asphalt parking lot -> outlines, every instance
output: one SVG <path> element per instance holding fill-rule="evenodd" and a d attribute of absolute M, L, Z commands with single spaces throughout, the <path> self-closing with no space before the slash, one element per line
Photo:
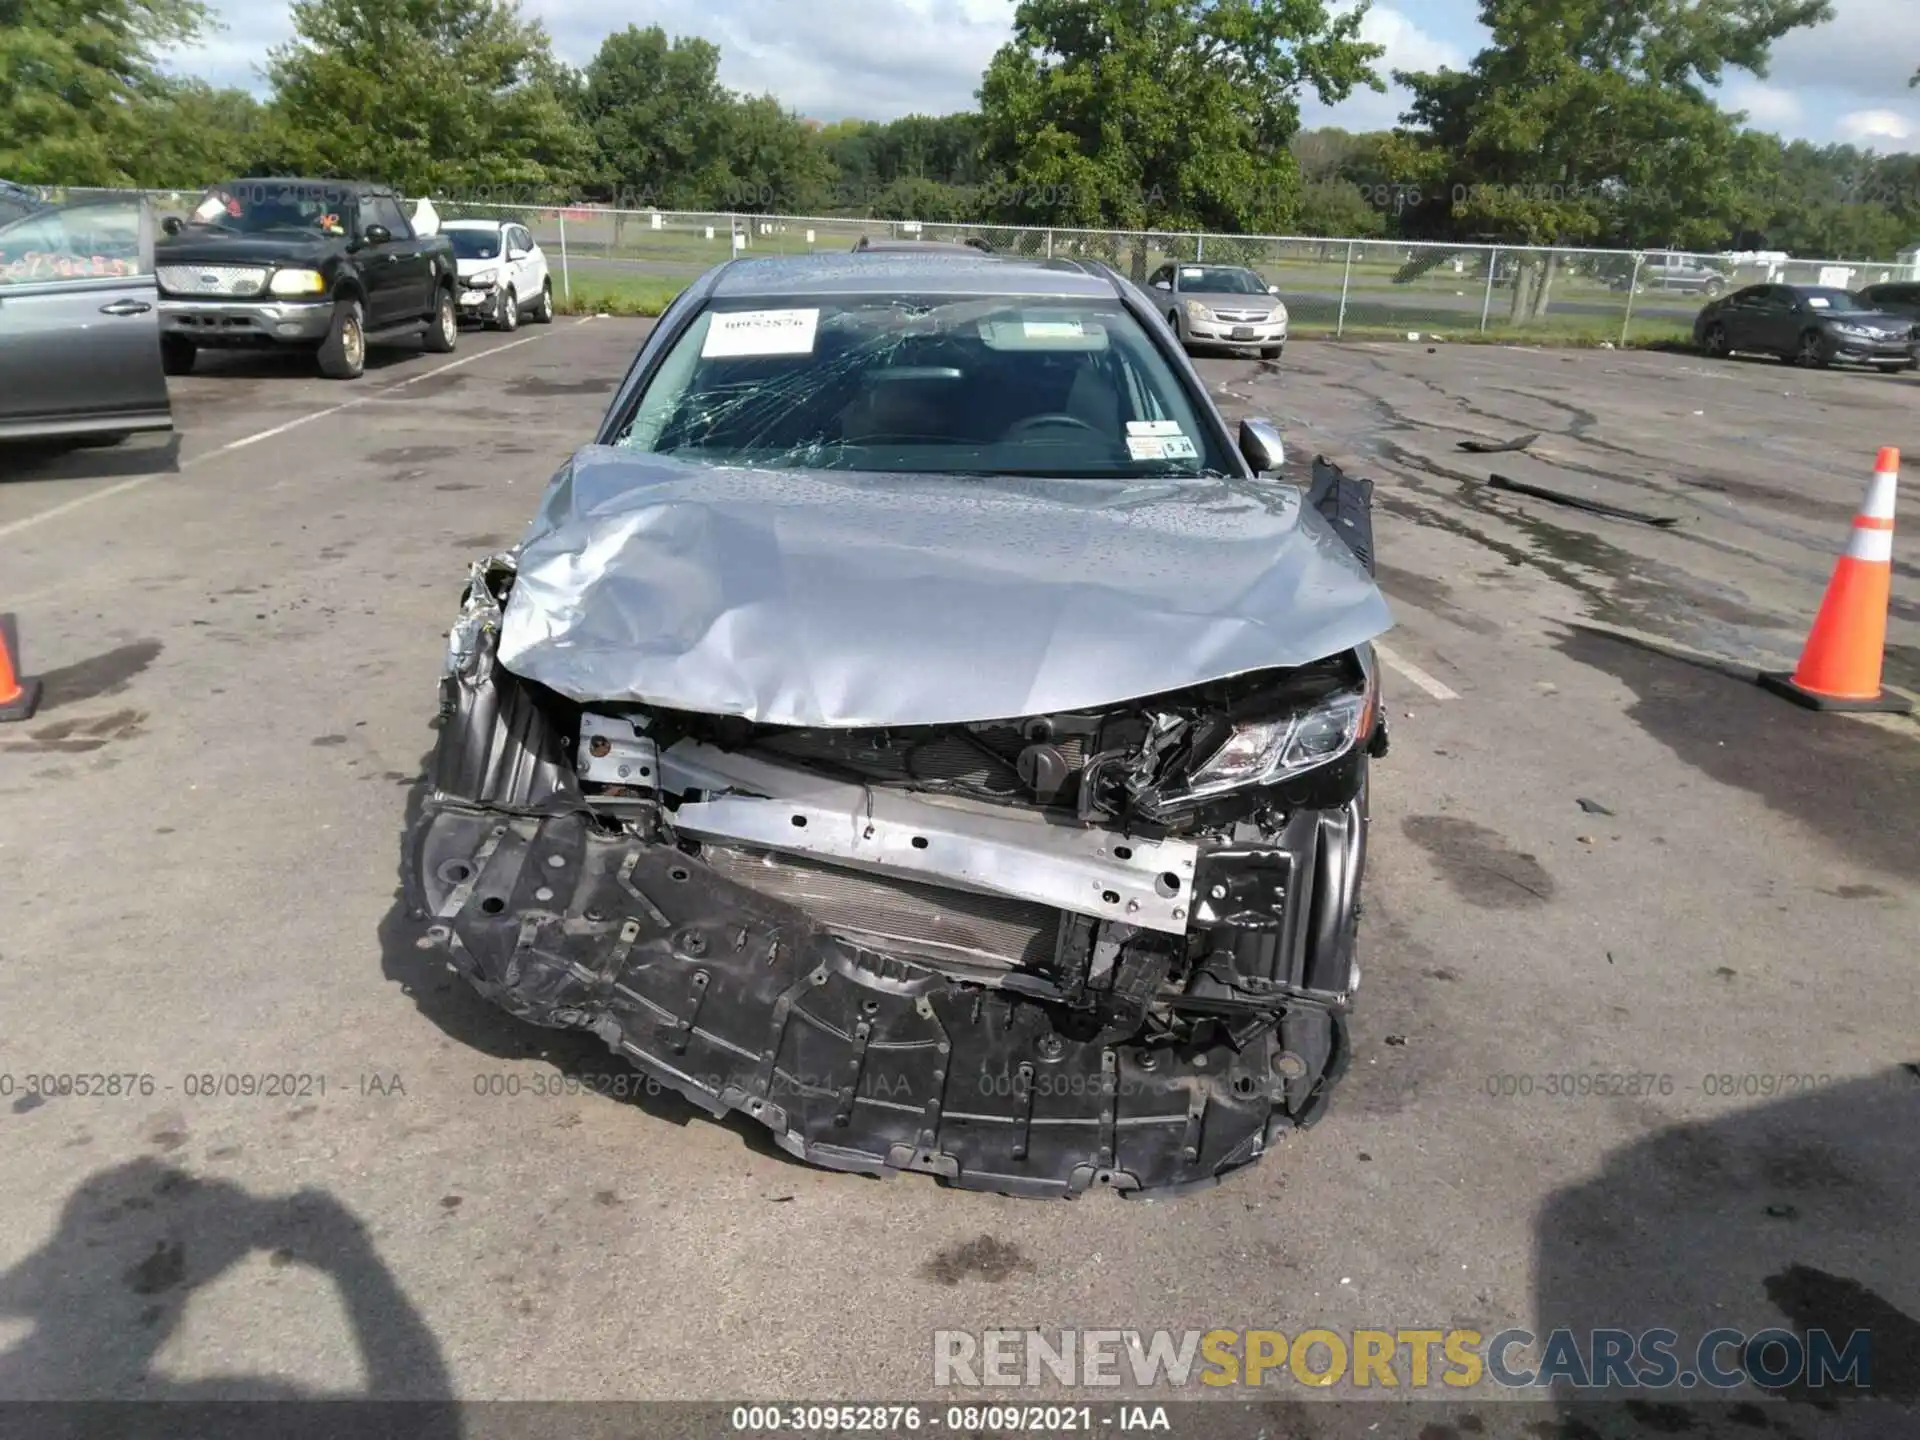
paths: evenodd
<path fill-rule="evenodd" d="M 1920 1401 L 1920 1258 L 1912 1194 L 1920 1163 L 1920 733 L 1913 721 L 1810 715 L 1758 690 L 1750 668 L 1791 665 L 1881 444 L 1920 449 L 1920 380 L 1633 352 L 1296 343 L 1281 363 L 1201 362 L 1228 415 L 1270 414 L 1287 432 L 1296 469 L 1317 450 L 1376 480 L 1394 749 L 1376 769 L 1354 1065 L 1324 1122 L 1213 1191 L 1159 1203 L 1022 1201 L 804 1169 L 744 1124 L 717 1124 L 668 1099 L 534 1093 L 535 1078 L 614 1073 L 598 1042 L 520 1027 L 428 959 L 396 898 L 399 837 L 432 737 L 436 679 L 467 559 L 518 537 L 548 476 L 592 430 L 644 327 L 607 318 L 463 339 L 455 356 L 397 355 L 345 386 L 270 360 L 222 359 L 174 385 L 177 436 L 25 465 L 0 482 L 0 595 L 48 692 L 36 718 L 0 734 L 0 1229 L 0 1398 L 335 1395 L 411 1398 L 931 1398 L 935 1328 L 1674 1328 L 1873 1328 L 1884 1394 Z M 1650 1404 L 1620 1433 L 1855 1435 L 1860 1419 L 1792 1400 L 1700 1418 Z M 1898 539 L 1887 679 L 1920 690 L 1920 559 Z M 1676 518 L 1671 529 L 1621 522 L 1486 488 L 1490 472 Z M 1444 1433 L 1532 1434 L 1479 1391 L 1447 1399 Z M 150 1075 L 152 1093 L 30 1096 L 30 1075 Z M 1541 433 L 1525 454 L 1469 456 L 1458 440 Z M 228 1076 L 291 1076 L 268 1096 L 216 1094 Z M 1558 1075 L 1602 1077 L 1572 1094 L 1548 1093 Z"/>

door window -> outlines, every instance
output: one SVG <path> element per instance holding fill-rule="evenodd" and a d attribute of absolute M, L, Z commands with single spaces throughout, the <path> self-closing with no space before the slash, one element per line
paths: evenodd
<path fill-rule="evenodd" d="M 122 201 L 76 205 L 33 215 L 0 229 L 0 286 L 135 276 L 147 272 L 142 235 L 142 209 L 138 202 Z"/>
<path fill-rule="evenodd" d="M 363 214 L 367 225 L 380 225 L 386 228 L 396 240 L 409 240 L 413 238 L 413 230 L 395 198 L 384 195 L 376 195 L 366 198 Z"/>

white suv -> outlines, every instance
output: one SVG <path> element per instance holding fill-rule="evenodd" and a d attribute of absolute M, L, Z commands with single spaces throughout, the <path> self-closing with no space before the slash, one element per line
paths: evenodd
<path fill-rule="evenodd" d="M 461 316 L 507 331 L 517 329 L 523 317 L 538 323 L 550 323 L 554 314 L 553 290 L 547 259 L 527 228 L 517 222 L 489 220 L 457 220 L 444 222 L 440 230 L 454 243 L 460 284 L 459 305 Z"/>

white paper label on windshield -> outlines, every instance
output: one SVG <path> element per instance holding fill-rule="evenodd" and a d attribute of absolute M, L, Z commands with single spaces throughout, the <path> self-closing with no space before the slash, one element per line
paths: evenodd
<path fill-rule="evenodd" d="M 1158 459 L 1166 458 L 1166 447 L 1169 442 L 1167 437 L 1130 435 L 1127 439 L 1127 447 L 1130 457 L 1135 460 Z"/>
<path fill-rule="evenodd" d="M 208 196 L 194 212 L 195 218 L 203 221 L 210 220 L 226 213 L 226 206 L 223 200 L 218 196 Z"/>
<path fill-rule="evenodd" d="M 1164 458 L 1172 459 L 1188 459 L 1197 458 L 1198 453 L 1194 442 L 1183 434 L 1164 437 L 1162 441 Z"/>
<path fill-rule="evenodd" d="M 1083 339 L 1086 333 L 1083 323 L 1078 320 L 1030 320 L 1023 321 L 1023 336 L 1028 339 Z"/>
<path fill-rule="evenodd" d="M 1171 420 L 1135 420 L 1127 422 L 1127 432 L 1131 435 L 1154 436 L 1174 436 L 1184 434 L 1178 421 Z"/>
<path fill-rule="evenodd" d="M 1808 303 L 1812 308 L 1819 309 L 1823 309 L 1830 308 L 1831 303 L 1828 298 L 1820 296 L 1812 296 L 1808 298 Z"/>
<path fill-rule="evenodd" d="M 712 318 L 701 351 L 702 358 L 722 358 L 808 355 L 814 352 L 819 314 L 818 308 L 719 313 Z"/>
<path fill-rule="evenodd" d="M 1202 268 L 1196 267 L 1183 267 L 1181 271 L 1182 278 L 1189 279 L 1198 279 L 1203 277 L 1205 272 Z"/>

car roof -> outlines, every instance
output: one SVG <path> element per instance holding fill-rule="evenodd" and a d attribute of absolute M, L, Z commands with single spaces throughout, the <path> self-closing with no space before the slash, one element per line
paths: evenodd
<path fill-rule="evenodd" d="M 955 251 L 836 253 L 740 259 L 722 264 L 711 291 L 713 298 L 771 297 L 829 293 L 886 295 L 905 292 L 987 296 L 1006 295 L 1067 300 L 1113 299 L 1120 293 L 1114 276 L 1102 269 L 1067 260 L 1043 260 L 988 253 L 960 247 Z"/>

